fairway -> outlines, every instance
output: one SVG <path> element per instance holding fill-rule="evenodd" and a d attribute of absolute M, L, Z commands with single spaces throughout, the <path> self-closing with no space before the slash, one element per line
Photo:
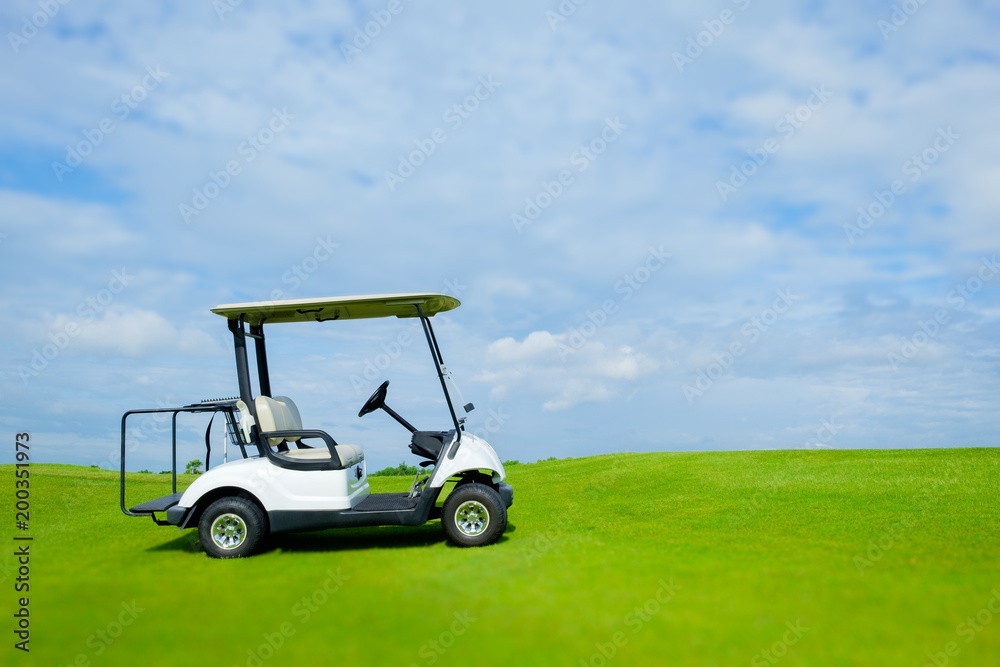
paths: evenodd
<path fill-rule="evenodd" d="M 997 664 L 1000 653 L 1000 452 L 995 449 L 937 449 L 623 454 L 515 465 L 506 470 L 515 493 L 506 534 L 493 546 L 473 550 L 450 547 L 437 521 L 424 526 L 339 530 L 280 536 L 258 557 L 226 561 L 206 558 L 193 532 L 155 526 L 149 519 L 124 517 L 117 507 L 118 473 L 74 466 L 31 464 L 31 655 L 13 650 L 9 628 L 4 664 L 59 665 L 497 665 L 926 665 L 982 665 Z M 168 475 L 129 474 L 130 500 L 146 500 L 168 492 Z M 9 547 L 0 567 L 10 626 L 17 564 Z M 372 491 L 404 491 L 409 478 L 372 478 Z M 13 490 L 13 466 L 3 465 L 4 488 Z M 14 526 L 12 502 L 5 504 L 5 526 Z"/>

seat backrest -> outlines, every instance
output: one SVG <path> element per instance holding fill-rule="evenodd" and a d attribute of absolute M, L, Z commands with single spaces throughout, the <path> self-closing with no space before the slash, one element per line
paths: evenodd
<path fill-rule="evenodd" d="M 275 397 L 259 396 L 254 399 L 257 416 L 257 422 L 262 432 L 285 430 L 302 430 L 303 426 L 299 412 L 291 398 L 280 396 Z M 280 445 L 282 441 L 298 441 L 298 437 L 288 438 L 269 438 L 270 443 L 273 447 Z"/>

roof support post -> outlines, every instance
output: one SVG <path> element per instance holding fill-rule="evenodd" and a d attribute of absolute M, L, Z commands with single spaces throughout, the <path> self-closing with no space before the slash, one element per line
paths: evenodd
<path fill-rule="evenodd" d="M 240 397 L 256 419 L 256 412 L 252 396 L 248 366 L 248 362 L 246 346 L 246 337 L 242 319 L 229 319 L 228 328 L 233 334 L 237 373 Z"/>
<path fill-rule="evenodd" d="M 446 384 L 443 372 L 443 361 L 428 317 L 425 316 L 421 308 L 420 304 L 415 304 L 436 369 L 449 410 L 455 427 L 456 435 L 456 442 L 461 440 L 462 427 L 458 419 L 449 393 Z"/>
<path fill-rule="evenodd" d="M 272 397 L 269 379 L 269 373 L 267 361 L 265 340 L 263 330 L 263 323 L 255 325 L 251 323 L 250 327 L 249 334 L 254 339 L 260 394 L 268 397 Z"/>

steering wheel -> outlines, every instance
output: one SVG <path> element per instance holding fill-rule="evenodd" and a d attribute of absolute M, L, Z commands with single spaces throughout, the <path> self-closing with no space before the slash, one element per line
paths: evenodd
<path fill-rule="evenodd" d="M 389 381 L 387 380 L 381 384 L 363 406 L 358 414 L 359 418 L 380 408 L 383 407 L 387 392 Z"/>

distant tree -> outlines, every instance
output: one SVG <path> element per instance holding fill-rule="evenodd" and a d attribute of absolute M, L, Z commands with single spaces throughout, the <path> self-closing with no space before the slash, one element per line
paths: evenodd
<path fill-rule="evenodd" d="M 508 467 L 520 464 L 519 460 L 509 460 L 503 462 L 504 467 Z"/>
<path fill-rule="evenodd" d="M 145 469 L 138 471 L 139 473 L 152 474 L 150 470 L 146 469 Z"/>
<path fill-rule="evenodd" d="M 161 471 L 157 474 L 169 474 L 172 472 L 169 470 L 164 470 L 162 471 Z"/>
<path fill-rule="evenodd" d="M 414 476 L 417 474 L 418 470 L 417 466 L 408 466 L 402 461 L 397 467 L 388 467 L 371 474 L 371 476 Z"/>
<path fill-rule="evenodd" d="M 188 462 L 185 469 L 185 474 L 202 474 L 200 468 L 203 464 L 199 459 L 195 459 Z"/>

